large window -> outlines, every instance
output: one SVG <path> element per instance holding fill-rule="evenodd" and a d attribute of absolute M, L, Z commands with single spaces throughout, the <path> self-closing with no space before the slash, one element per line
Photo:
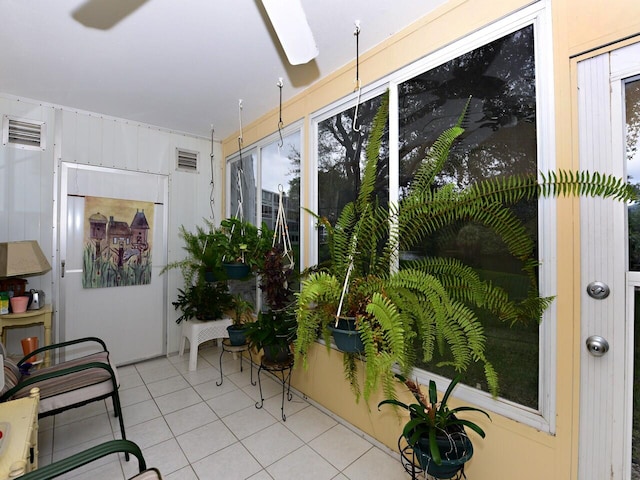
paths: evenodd
<path fill-rule="evenodd" d="M 300 267 L 300 189 L 301 133 L 299 127 L 292 127 L 290 132 L 285 130 L 282 134 L 276 133 L 244 149 L 227 160 L 227 182 L 229 195 L 227 206 L 227 216 L 237 216 L 240 210 L 244 213 L 242 218 L 256 225 L 266 224 L 271 230 L 275 230 L 280 204 L 283 210 L 295 264 Z M 275 241 L 281 241 L 280 236 Z"/>
<path fill-rule="evenodd" d="M 477 181 L 491 177 L 537 172 L 536 97 L 533 27 L 528 26 L 451 60 L 398 85 L 399 123 L 399 197 L 410 182 L 418 165 L 437 136 L 455 123 L 468 100 L 469 104 L 464 136 L 453 151 L 434 187 L 450 184 L 463 188 Z M 433 236 L 411 254 L 422 256 L 449 256 L 457 258 L 474 268 L 484 278 L 505 289 L 516 299 L 525 298 L 529 283 L 519 261 L 512 257 L 498 237 L 482 225 L 471 223 L 460 223 L 452 229 Z M 533 408 L 538 409 L 538 365 L 539 351 L 538 324 L 534 321 L 529 324 L 506 325 L 490 315 L 480 312 L 487 339 L 487 356 L 499 373 L 501 396 Z M 537 200 L 517 204 L 513 210 L 524 223 L 537 244 L 538 222 Z M 477 363 L 467 370 L 463 381 L 467 384 L 486 390 L 483 366 Z M 439 368 L 431 364 L 420 367 L 451 377 L 454 373 L 451 369 Z"/>
<path fill-rule="evenodd" d="M 227 183 L 229 193 L 227 211 L 227 216 L 238 216 L 240 201 L 244 219 L 256 225 L 264 222 L 270 229 L 274 229 L 276 221 L 281 191 L 290 236 L 293 243 L 299 244 L 300 234 L 300 154 L 301 134 L 300 129 L 281 137 L 275 134 L 230 157 L 227 161 Z M 259 187 L 261 194 L 257 194 Z"/>
<path fill-rule="evenodd" d="M 421 161 L 439 134 L 455 124 L 467 102 L 468 108 L 464 134 L 455 146 L 442 174 L 437 177 L 433 188 L 449 185 L 462 189 L 481 179 L 518 174 L 532 174 L 549 168 L 550 130 L 538 125 L 540 118 L 551 118 L 549 107 L 540 109 L 539 100 L 549 87 L 536 64 L 535 32 L 545 27 L 535 13 L 525 12 L 518 25 L 505 21 L 500 34 L 490 32 L 490 40 L 480 32 L 465 38 L 461 45 L 453 45 L 400 71 L 393 73 L 373 87 L 358 108 L 359 133 L 353 130 L 355 97 L 350 97 L 347 109 L 344 102 L 315 116 L 317 167 L 317 212 L 333 222 L 344 205 L 355 198 L 360 181 L 368 130 L 381 98 L 373 94 L 382 90 L 387 82 L 391 94 L 389 136 L 385 138 L 376 192 L 380 202 L 401 200 Z M 510 326 L 484 312 L 478 312 L 482 319 L 487 339 L 486 356 L 498 371 L 501 396 L 509 401 L 496 403 L 488 393 L 482 365 L 470 367 L 462 380 L 469 388 L 460 389 L 467 399 L 543 428 L 553 429 L 551 392 L 548 386 L 553 384 L 553 322 L 542 330 L 536 321 Z M 505 289 L 516 300 L 526 297 L 530 282 L 519 261 L 510 255 L 502 241 L 483 225 L 466 222 L 433 236 L 410 252 L 402 252 L 399 259 L 432 256 L 450 256 L 461 260 L 476 270 L 480 276 Z M 515 205 L 512 210 L 524 223 L 534 241 L 534 257 L 540 251 L 553 258 L 552 242 L 541 242 L 540 234 L 550 235 L 539 219 L 555 213 L 549 202 L 532 200 Z M 437 374 L 448 379 L 455 375 L 454 370 L 435 366 L 446 357 L 427 364 L 418 364 L 417 376 L 423 382 Z M 557 294 L 548 290 L 546 279 L 553 276 L 553 265 L 546 265 L 538 274 L 544 296 Z M 327 258 L 322 231 L 318 231 L 316 239 L 319 263 Z"/>

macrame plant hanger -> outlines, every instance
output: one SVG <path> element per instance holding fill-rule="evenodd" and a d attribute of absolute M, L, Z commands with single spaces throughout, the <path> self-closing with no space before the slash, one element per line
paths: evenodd
<path fill-rule="evenodd" d="M 271 247 L 280 246 L 282 250 L 282 257 L 287 269 L 293 269 L 295 264 L 291 242 L 286 217 L 286 212 L 284 202 L 284 187 L 280 184 L 278 185 L 279 199 L 278 208 Z M 284 125 L 282 119 L 282 97 L 283 79 L 279 78 L 277 85 L 280 94 L 279 113 L 278 132 L 279 130 L 280 140 L 278 144 L 278 156 L 280 156 L 280 149 L 284 146 L 282 131 Z"/>
<path fill-rule="evenodd" d="M 279 201 L 277 214 L 272 242 L 272 247 L 279 246 L 282 248 L 282 256 L 286 268 L 293 269 L 295 264 L 295 260 L 293 255 L 293 251 L 288 229 L 284 203 L 284 187 L 280 184 L 278 185 L 279 197 Z"/>

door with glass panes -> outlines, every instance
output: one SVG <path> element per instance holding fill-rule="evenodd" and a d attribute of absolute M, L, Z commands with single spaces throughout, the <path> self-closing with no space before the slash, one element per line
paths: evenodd
<path fill-rule="evenodd" d="M 640 366 L 635 358 L 640 355 L 640 343 L 636 340 L 640 334 L 640 204 L 581 198 L 581 269 L 580 394 L 579 479 L 584 480 L 617 480 L 640 479 Z M 577 63 L 580 169 L 607 172 L 627 179 L 631 184 L 640 185 L 640 44 L 634 44 Z"/>

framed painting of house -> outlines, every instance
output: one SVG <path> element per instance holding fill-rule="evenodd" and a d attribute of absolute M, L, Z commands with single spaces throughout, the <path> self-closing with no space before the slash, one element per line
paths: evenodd
<path fill-rule="evenodd" d="M 85 196 L 84 240 L 82 288 L 96 288 L 141 285 L 151 283 L 152 261 L 152 240 L 154 203 L 150 202 L 90 196 Z"/>

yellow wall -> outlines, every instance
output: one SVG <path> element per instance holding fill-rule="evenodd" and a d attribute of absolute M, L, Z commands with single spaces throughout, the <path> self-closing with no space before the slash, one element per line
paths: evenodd
<path fill-rule="evenodd" d="M 487 440 L 473 442 L 476 452 L 467 471 L 469 477 L 478 480 L 501 478 L 536 479 L 577 479 L 580 331 L 579 303 L 580 299 L 578 201 L 561 198 L 558 202 L 558 259 L 556 417 L 556 435 L 544 433 L 495 414 L 491 424 L 479 419 L 487 433 Z M 596 54 L 595 50 L 619 41 L 632 42 L 640 31 L 640 3 L 635 0 L 570 0 L 558 1 L 550 0 L 553 33 L 556 142 L 556 162 L 559 167 L 574 168 L 578 167 L 575 79 L 575 57 Z M 360 77 L 365 85 L 428 54 L 434 50 L 529 4 L 527 0 L 453 0 L 429 15 L 419 20 L 360 58 Z M 309 371 L 297 368 L 293 377 L 293 385 L 314 400 L 395 450 L 401 424 L 392 412 L 378 412 L 376 406 L 379 398 L 373 397 L 369 407 L 361 402 L 357 406 L 343 377 L 341 355 L 334 350 L 328 355 L 324 346 L 317 345 L 309 355 Z M 283 106 L 285 125 L 304 117 L 306 129 L 311 113 L 351 93 L 353 88 L 354 68 L 353 63 L 323 79 Z M 279 113 L 275 110 L 244 128 L 244 144 L 248 145 L 274 132 Z M 237 150 L 237 134 L 223 141 L 224 158 Z M 303 148 L 305 158 L 309 158 L 308 143 Z M 302 187 L 308 186 L 308 178 Z M 495 465 L 503 465 L 499 471 Z"/>

